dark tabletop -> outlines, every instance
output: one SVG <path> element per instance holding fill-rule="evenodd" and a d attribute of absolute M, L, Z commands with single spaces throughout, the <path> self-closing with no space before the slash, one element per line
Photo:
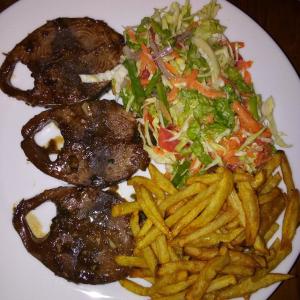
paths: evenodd
<path fill-rule="evenodd" d="M 269 33 L 285 53 L 296 70 L 299 76 L 300 74 L 300 0 L 228 0 L 233 4 L 242 10 L 251 17 Z M 294 266 L 290 273 L 296 277 L 283 283 L 269 299 L 270 300 L 300 300 L 300 281 L 299 277 L 300 273 L 300 260 L 299 257 L 297 262 Z M 17 0 L 0 0 L 0 12 L 15 2 Z"/>

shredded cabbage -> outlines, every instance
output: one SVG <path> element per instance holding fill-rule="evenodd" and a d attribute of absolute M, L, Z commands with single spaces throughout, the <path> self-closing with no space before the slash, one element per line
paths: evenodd
<path fill-rule="evenodd" d="M 282 137 L 284 134 L 278 131 L 276 123 L 274 118 L 273 113 L 275 107 L 275 103 L 273 97 L 271 96 L 263 102 L 261 110 L 262 114 L 266 119 L 268 121 L 269 127 L 273 136 L 274 140 L 275 143 L 279 146 L 283 148 L 287 148 L 292 146 L 293 145 L 286 144 Z"/>

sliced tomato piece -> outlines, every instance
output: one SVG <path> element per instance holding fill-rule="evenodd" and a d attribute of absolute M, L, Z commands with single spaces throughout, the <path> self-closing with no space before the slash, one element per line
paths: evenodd
<path fill-rule="evenodd" d="M 177 146 L 179 142 L 178 140 L 174 140 L 170 141 L 170 139 L 174 136 L 172 132 L 165 128 L 161 127 L 160 126 L 158 138 L 158 143 L 160 147 L 170 152 L 174 152 L 176 147 Z"/>

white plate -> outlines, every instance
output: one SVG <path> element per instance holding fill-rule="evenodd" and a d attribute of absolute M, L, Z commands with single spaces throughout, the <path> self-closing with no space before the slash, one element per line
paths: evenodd
<path fill-rule="evenodd" d="M 0 298 L 4 300 L 37 300 L 70 299 L 74 300 L 95 299 L 125 299 L 132 300 L 141 298 L 127 292 L 116 283 L 96 286 L 86 285 L 75 285 L 55 276 L 37 260 L 27 253 L 11 222 L 13 205 L 22 199 L 35 195 L 47 188 L 59 186 L 63 183 L 42 173 L 30 163 L 26 162 L 26 158 L 20 147 L 21 136 L 20 131 L 23 125 L 34 115 L 42 110 L 38 108 L 32 108 L 19 101 L 8 97 L 0 91 L 0 139 L 1 143 L 0 154 L 0 270 L 1 274 L 0 285 Z M 228 27 L 227 34 L 230 39 L 245 41 L 247 46 L 242 55 L 255 61 L 251 71 L 253 76 L 256 89 L 262 94 L 263 98 L 273 95 L 276 101 L 276 117 L 280 129 L 288 134 L 287 141 L 293 144 L 293 148 L 287 150 L 288 156 L 291 162 L 297 186 L 300 187 L 300 170 L 299 166 L 300 140 L 299 130 L 300 126 L 300 86 L 299 79 L 286 57 L 270 37 L 254 22 L 242 12 L 227 2 L 220 1 L 223 7 L 219 15 L 222 23 Z M 0 53 L 4 53 L 10 50 L 29 33 L 49 20 L 58 17 L 81 17 L 88 16 L 104 20 L 118 31 L 122 33 L 122 26 L 137 24 L 143 16 L 151 15 L 154 7 L 161 7 L 171 2 L 167 0 L 138 1 L 98 0 L 22 0 L 0 14 Z M 300 248 L 300 231 L 298 230 L 293 246 L 293 253 L 276 269 L 281 272 L 288 272 L 298 255 Z M 254 299 L 265 299 L 275 290 L 276 284 L 255 294 Z M 208 1 L 193 1 L 192 2 L 194 10 L 198 8 Z M 4 56 L 0 54 L 0 64 L 4 60 Z"/>

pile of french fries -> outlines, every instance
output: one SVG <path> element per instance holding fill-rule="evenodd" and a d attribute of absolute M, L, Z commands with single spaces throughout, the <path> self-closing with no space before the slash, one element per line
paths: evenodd
<path fill-rule="evenodd" d="M 152 284 L 141 285 L 130 279 L 121 280 L 120 284 L 129 291 L 153 299 L 170 300 L 227 299 L 241 296 L 248 299 L 253 292 L 277 282 L 289 279 L 292 275 L 270 273 L 292 250 L 292 241 L 299 223 L 299 193 L 295 188 L 290 167 L 284 152 L 279 151 L 254 175 L 217 168 L 214 172 L 189 178 L 186 186 L 179 190 L 153 165 L 148 166 L 151 178 L 136 176 L 129 180 L 128 184 L 133 186 L 136 196 L 134 201 L 120 204 L 113 207 L 112 214 L 116 217 L 130 214 L 130 225 L 136 242 L 133 256 L 119 256 L 114 259 L 121 266 L 131 267 L 130 278 L 142 278 Z M 282 227 L 276 221 L 285 209 Z M 286 188 L 285 192 L 278 186 L 283 178 Z M 281 239 L 272 236 L 281 229 Z"/>

